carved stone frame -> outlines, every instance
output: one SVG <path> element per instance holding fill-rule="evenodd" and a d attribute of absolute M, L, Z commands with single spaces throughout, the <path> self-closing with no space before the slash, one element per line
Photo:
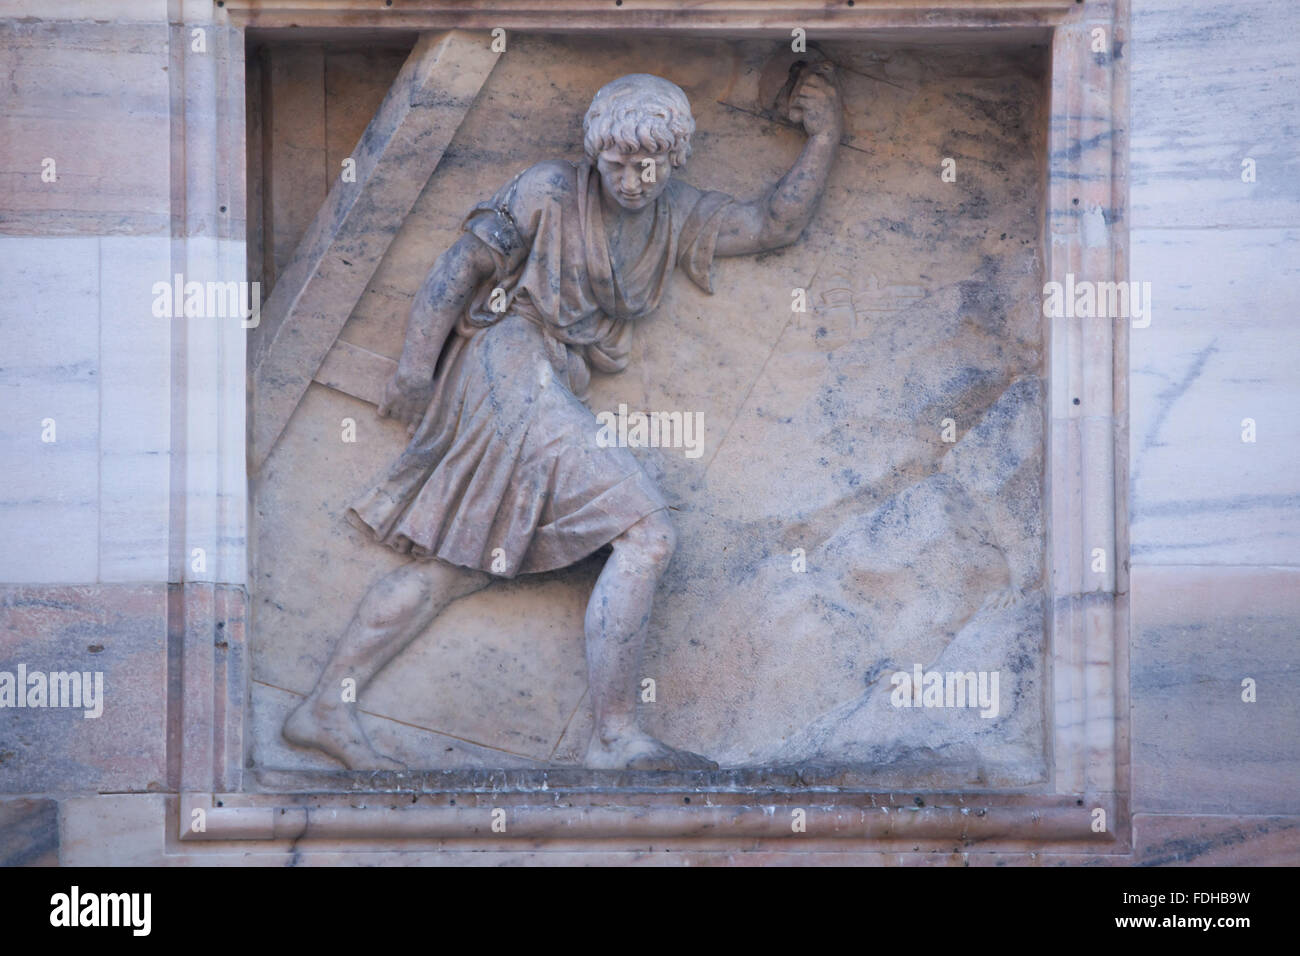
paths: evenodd
<path fill-rule="evenodd" d="M 1050 781 L 1014 792 L 883 792 L 864 781 L 826 788 L 776 774 L 724 774 L 711 784 L 683 775 L 521 771 L 335 775 L 337 785 L 268 788 L 244 771 L 244 723 L 247 703 L 246 410 L 244 333 L 237 325 L 177 335 L 173 392 L 173 568 L 185 568 L 192 546 L 210 546 L 219 557 L 208 582 L 173 577 L 170 611 L 169 763 L 180 782 L 180 797 L 169 802 L 169 831 L 193 853 L 210 841 L 260 841 L 267 852 L 293 846 L 401 839 L 403 847 L 535 848 L 538 842 L 614 850 L 670 845 L 702 849 L 797 849 L 806 844 L 839 850 L 953 850 L 1122 854 L 1130 847 L 1128 735 L 1127 322 L 1058 318 L 1044 328 L 1049 395 L 1046 480 L 1050 590 L 1047 707 Z M 665 0 L 558 0 L 547 5 L 506 0 L 226 0 L 206 19 L 173 22 L 173 266 L 189 273 L 198 259 L 221 280 L 244 280 L 242 216 L 245 198 L 244 48 L 245 30 L 355 31 L 465 29 L 787 38 L 795 25 L 818 37 L 958 41 L 973 30 L 1000 30 L 1009 38 L 1051 42 L 1046 213 L 1042 226 L 1045 280 L 1063 281 L 1067 272 L 1096 281 L 1127 280 L 1127 0 L 883 0 L 855 8 L 816 0 L 721 0 L 683 5 Z M 188 34 L 198 24 L 211 31 L 208 55 L 189 54 Z M 792 833 L 789 808 L 807 811 L 807 832 Z M 506 810 L 507 832 L 492 832 L 495 808 Z M 1096 28 L 1104 31 L 1106 53 L 1091 51 Z M 1106 571 L 1092 572 L 1096 548 L 1104 550 Z M 1094 832 L 1095 807 L 1106 812 L 1105 831 Z"/>

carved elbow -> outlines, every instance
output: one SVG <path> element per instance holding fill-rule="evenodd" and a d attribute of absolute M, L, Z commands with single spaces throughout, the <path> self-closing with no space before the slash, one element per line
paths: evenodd
<path fill-rule="evenodd" d="M 794 244 L 801 237 L 803 230 L 803 224 L 790 224 L 777 227 L 769 231 L 765 237 L 764 248 L 769 251 L 779 249 Z"/>

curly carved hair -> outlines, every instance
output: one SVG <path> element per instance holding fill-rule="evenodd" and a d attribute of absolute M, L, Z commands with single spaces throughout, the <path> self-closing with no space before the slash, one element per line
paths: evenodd
<path fill-rule="evenodd" d="M 667 152 L 673 168 L 682 165 L 690 153 L 690 139 L 696 127 L 686 95 L 676 84 L 652 74 L 629 74 L 608 83 L 596 93 L 583 121 L 585 153 L 594 163 L 601 152 L 614 147 L 627 152 Z"/>

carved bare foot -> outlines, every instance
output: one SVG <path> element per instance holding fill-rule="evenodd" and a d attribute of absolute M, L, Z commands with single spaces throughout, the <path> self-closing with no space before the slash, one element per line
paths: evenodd
<path fill-rule="evenodd" d="M 343 705 L 326 705 L 309 697 L 292 712 L 285 722 L 281 732 L 285 739 L 298 746 L 320 750 L 342 763 L 350 770 L 405 770 L 405 765 L 378 752 L 369 744 L 353 710 Z"/>
<path fill-rule="evenodd" d="M 640 730 L 609 736 L 593 733 L 585 759 L 585 767 L 597 769 L 667 770 L 718 770 L 718 764 L 701 755 L 688 751 L 675 749 Z"/>

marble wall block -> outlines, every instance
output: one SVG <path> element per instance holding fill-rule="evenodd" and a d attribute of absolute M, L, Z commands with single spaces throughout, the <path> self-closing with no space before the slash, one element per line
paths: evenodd
<path fill-rule="evenodd" d="M 163 790 L 167 785 L 167 586 L 159 584 L 52 588 L 12 586 L 0 587 L 0 672 L 16 675 L 23 664 L 30 680 L 35 673 L 77 672 L 102 675 L 102 705 L 99 716 L 88 716 L 86 707 L 5 707 L 0 713 L 0 792 L 33 793 Z"/>
<path fill-rule="evenodd" d="M 170 124 L 169 35 L 165 14 L 152 21 L 130 20 L 131 4 L 123 19 L 104 23 L 103 10 L 95 19 L 57 20 L 52 9 L 28 16 L 7 11 L 0 23 L 0 61 L 11 80 L 0 122 L 0 233 L 32 235 L 167 235 L 171 213 L 169 128 Z M 42 177 L 45 159 L 54 159 L 54 182 L 46 182 Z"/>
<path fill-rule="evenodd" d="M 6 464 L 0 470 L 0 506 L 6 531 L 0 542 L 0 582 L 93 582 L 98 578 L 100 501 L 99 470 L 100 375 L 99 296 L 102 289 L 99 239 L 91 237 L 35 238 L 0 236 L 0 323 L 5 331 L 6 350 L 0 369 L 0 393 L 5 414 L 0 421 L 0 451 Z"/>
<path fill-rule="evenodd" d="M 1295 373 L 1295 358 L 1300 352 L 1300 331 L 1293 308 L 1300 295 L 1300 229 L 1186 230 L 1142 230 L 1134 235 L 1130 273 L 1135 281 L 1150 282 L 1153 308 L 1149 327 L 1131 329 L 1130 356 L 1132 409 L 1130 419 L 1131 545 L 1134 564 L 1300 565 L 1300 382 Z"/>
<path fill-rule="evenodd" d="M 1132 6 L 1132 45 L 1122 52 L 1132 61 L 1131 213 L 1133 229 L 1179 227 L 1279 227 L 1300 225 L 1300 155 L 1297 151 L 1296 115 L 1300 114 L 1300 63 L 1291 40 L 1300 30 L 1300 7 L 1289 0 L 1252 0 L 1246 3 L 1224 3 L 1219 0 L 1136 0 Z M 1243 182 L 1243 160 L 1254 159 L 1254 182 Z"/>
<path fill-rule="evenodd" d="M 0 316 L 12 338 L 0 374 L 6 414 L 0 429 L 0 449 L 7 465 L 0 474 L 0 504 L 11 532 L 0 544 L 0 579 L 9 582 L 93 582 L 158 581 L 166 579 L 170 503 L 171 381 L 173 320 L 152 314 L 152 283 L 170 280 L 170 242 L 163 237 L 0 237 L 0 282 L 6 290 Z"/>
<path fill-rule="evenodd" d="M 1300 814 L 1300 720 L 1300 669 L 1295 656 L 1295 625 L 1300 616 L 1300 569 L 1146 567 L 1139 565 L 1133 571 L 1134 606 L 1131 641 L 1133 768 L 1133 805 L 1136 811 L 1200 811 L 1209 813 Z M 1243 701 L 1246 680 L 1253 681 L 1255 702 Z"/>
<path fill-rule="evenodd" d="M 27 866 L 53 866 L 59 863 L 58 801 L 51 799 L 21 799 L 0 799 L 0 867 Z"/>
<path fill-rule="evenodd" d="M 66 866 L 154 866 L 183 864 L 186 860 L 166 854 L 166 835 L 159 821 L 167 818 L 167 797 L 162 794 L 103 794 L 68 798 L 61 802 L 58 832 L 60 864 Z"/>
<path fill-rule="evenodd" d="M 153 283 L 171 281 L 171 241 L 160 237 L 106 237 L 100 240 L 99 344 L 100 380 L 99 466 L 100 483 L 99 578 L 100 582 L 155 582 L 168 580 L 168 553 L 171 525 L 172 351 L 176 320 L 153 315 Z"/>
<path fill-rule="evenodd" d="M 1134 819 L 1135 863 L 1144 866 L 1192 866 L 1203 867 L 1226 866 L 1294 866 L 1300 863 L 1300 822 L 1293 816 L 1266 816 L 1244 817 L 1171 814 L 1137 814 Z"/>
<path fill-rule="evenodd" d="M 1132 780 L 1134 808 L 1175 813 L 1197 810 L 1219 814 L 1297 814 L 1295 636 L 1300 623 L 1296 513 L 1300 495 L 1295 356 L 1300 350 L 1294 319 L 1300 263 L 1300 190 L 1297 186 L 1295 4 L 1275 2 L 1227 5 L 1206 0 L 1135 2 L 1132 26 L 1132 219 L 1130 277 L 1152 283 L 1152 324 L 1130 333 L 1131 603 Z M 1295 817 L 1162 817 L 1137 813 L 1134 824 L 1140 859 L 1153 863 L 1295 862 Z M 1243 678 L 1259 682 L 1257 703 L 1241 701 Z M 1242 182 L 1245 158 L 1254 159 L 1255 182 Z"/>

